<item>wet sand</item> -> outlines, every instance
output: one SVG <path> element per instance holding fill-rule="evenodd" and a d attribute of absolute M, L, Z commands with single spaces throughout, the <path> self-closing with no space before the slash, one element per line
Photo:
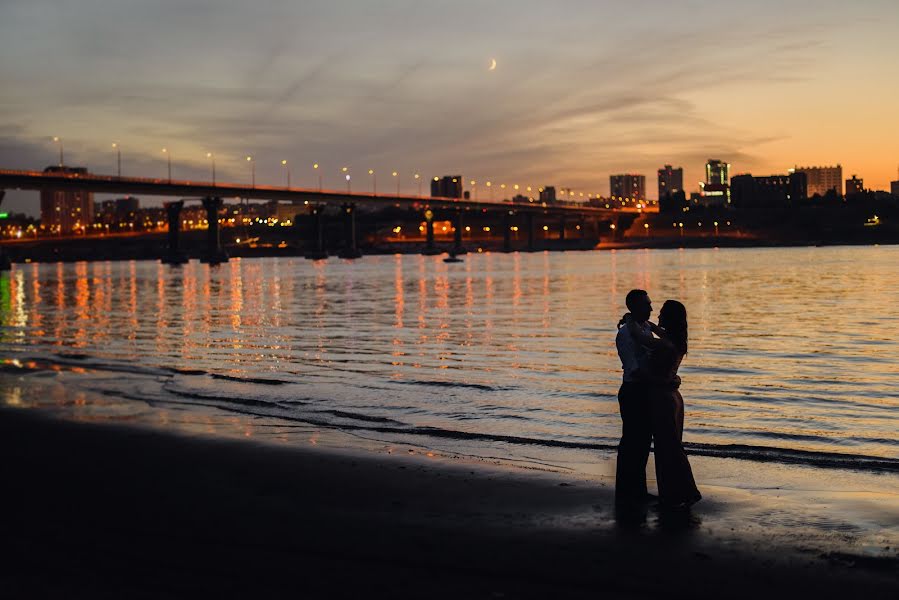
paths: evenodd
<path fill-rule="evenodd" d="M 382 456 L 171 434 L 141 427 L 69 422 L 24 409 L 0 409 L 0 431 L 4 468 L 2 539 L 13 557 L 0 567 L 0 587 L 12 597 L 254 597 L 577 598 L 720 597 L 896 598 L 899 588 L 895 548 L 880 549 L 877 556 L 863 556 L 841 541 L 838 533 L 798 549 L 789 536 L 739 524 L 750 500 L 718 487 L 690 516 L 662 517 L 655 508 L 625 516 L 614 512 L 611 486 L 555 473 L 537 473 L 408 455 Z"/>

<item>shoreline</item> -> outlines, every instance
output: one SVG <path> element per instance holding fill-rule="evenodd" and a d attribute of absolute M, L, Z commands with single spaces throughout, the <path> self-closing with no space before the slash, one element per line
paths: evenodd
<path fill-rule="evenodd" d="M 817 247 L 898 245 L 899 240 L 890 238 L 878 241 L 855 239 L 810 239 L 789 241 L 748 236 L 699 236 L 643 238 L 626 236 L 622 239 L 598 242 L 594 245 L 575 239 L 559 242 L 552 239 L 531 251 L 517 246 L 509 252 L 502 251 L 501 243 L 495 240 L 468 240 L 464 243 L 468 253 L 494 253 L 503 254 L 557 252 L 580 252 L 655 249 L 768 248 L 812 248 Z M 17 264 L 122 261 L 145 260 L 161 260 L 165 254 L 155 233 L 145 238 L 116 238 L 81 240 L 77 239 L 34 241 L 18 241 L 0 242 L 0 248 Z M 304 258 L 307 250 L 295 246 L 263 248 L 240 247 L 226 244 L 224 249 L 230 258 Z M 423 243 L 408 242 L 403 244 L 371 246 L 360 246 L 361 256 L 423 255 Z M 437 256 L 448 254 L 452 247 L 452 242 L 440 241 L 437 247 Z M 199 243 L 196 248 L 189 249 L 189 258 L 195 260 L 202 258 Z M 339 259 L 338 250 L 332 249 L 327 258 Z"/>
<path fill-rule="evenodd" d="M 705 484 L 706 498 L 689 518 L 667 518 L 652 507 L 645 516 L 615 514 L 612 485 L 570 474 L 529 471 L 401 452 L 389 456 L 329 449 L 288 447 L 243 440 L 190 436 L 145 427 L 70 422 L 25 409 L 1 408 L 0 441 L 8 467 L 9 491 L 3 498 L 9 518 L 2 531 L 17 556 L 1 578 L 6 587 L 29 595 L 175 597 L 215 594 L 272 596 L 302 592 L 334 597 L 585 597 L 604 592 L 620 597 L 647 597 L 674 591 L 696 597 L 754 597 L 761 593 L 800 594 L 804 597 L 843 598 L 848 594 L 887 598 L 899 591 L 899 555 L 894 548 L 865 556 L 844 539 L 839 529 L 819 540 L 797 523 L 790 537 L 744 521 L 747 510 L 788 511 L 784 500 L 759 508 L 759 499 L 713 482 Z M 62 577 L 43 577 L 49 565 Z"/>
<path fill-rule="evenodd" d="M 157 396 L 162 390 L 151 389 L 154 383 L 146 379 L 140 386 L 147 399 L 127 393 L 124 397 L 111 390 L 96 390 L 80 378 L 80 369 L 104 371 L 104 365 L 83 361 L 88 356 L 76 354 L 67 359 L 64 355 L 42 359 L 4 359 L 0 372 L 11 377 L 9 381 L 0 380 L 0 405 L 37 410 L 68 420 L 97 423 L 110 422 L 154 428 L 183 435 L 205 434 L 224 439 L 252 438 L 263 443 L 298 446 L 310 445 L 375 454 L 402 447 L 436 456 L 486 461 L 509 466 L 578 474 L 599 480 L 614 479 L 614 465 L 608 465 L 616 452 L 618 436 L 573 440 L 505 434 L 488 430 L 447 429 L 428 425 L 399 427 L 385 419 L 334 410 L 351 421 L 331 421 L 315 415 L 270 414 L 253 410 L 251 404 L 242 410 L 229 406 L 184 404 Z M 858 472 L 867 476 L 899 476 L 899 457 L 883 454 L 860 454 L 841 449 L 749 444 L 736 441 L 711 443 L 688 439 L 683 443 L 692 460 L 707 463 L 716 477 L 727 471 L 744 471 L 754 464 L 785 468 Z M 181 372 L 156 365 L 140 375 L 109 364 L 105 367 L 115 372 L 158 381 L 158 377 Z M 744 465 L 738 469 L 719 466 L 728 463 Z M 252 379 L 241 379 L 241 383 L 253 383 Z"/>

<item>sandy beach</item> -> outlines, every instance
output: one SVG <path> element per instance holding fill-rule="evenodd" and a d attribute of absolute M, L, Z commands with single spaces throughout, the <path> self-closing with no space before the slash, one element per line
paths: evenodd
<path fill-rule="evenodd" d="M 13 597 L 412 597 L 435 598 L 606 597 L 713 597 L 894 598 L 899 589 L 895 548 L 882 548 L 874 555 L 862 555 L 837 530 L 811 536 L 808 524 L 794 523 L 792 536 L 742 520 L 754 511 L 770 512 L 781 505 L 716 487 L 689 517 L 666 518 L 651 506 L 645 514 L 615 515 L 610 484 L 561 475 L 432 458 L 410 451 L 383 456 L 172 434 L 142 427 L 69 422 L 32 410 L 0 409 L 0 434 L 5 466 L 3 538 L 12 556 L 2 567 L 2 587 Z"/>

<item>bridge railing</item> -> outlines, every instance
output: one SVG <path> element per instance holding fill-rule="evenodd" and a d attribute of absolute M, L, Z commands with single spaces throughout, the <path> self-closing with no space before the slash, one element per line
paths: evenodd
<path fill-rule="evenodd" d="M 144 178 L 140 177 L 107 175 L 88 173 L 49 172 L 18 170 L 0 169 L 0 175 L 39 177 L 47 179 L 70 179 L 75 180 L 132 183 L 142 183 L 166 185 L 171 185 L 215 187 L 247 187 L 240 184 L 203 182 L 199 181 L 162 178 Z"/>

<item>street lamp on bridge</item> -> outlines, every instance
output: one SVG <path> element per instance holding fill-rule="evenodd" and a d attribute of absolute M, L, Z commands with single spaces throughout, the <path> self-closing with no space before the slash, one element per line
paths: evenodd
<path fill-rule="evenodd" d="M 417 181 L 418 187 L 418 197 L 421 197 L 422 193 L 422 188 L 421 190 L 422 182 L 421 177 L 419 173 L 415 173 L 413 178 Z"/>
<path fill-rule="evenodd" d="M 399 197 L 400 193 L 400 179 L 399 175 L 397 171 L 393 171 L 392 174 L 393 177 L 396 178 L 397 184 L 397 197 Z"/>
<path fill-rule="evenodd" d="M 206 156 L 210 159 L 211 165 L 212 185 L 215 186 L 216 184 L 215 156 L 212 152 L 207 152 Z"/>
<path fill-rule="evenodd" d="M 167 167 L 168 181 L 170 184 L 172 180 L 171 169 L 171 155 L 167 148 L 162 148 L 161 152 L 166 155 L 167 159 Z"/>
<path fill-rule="evenodd" d="M 255 162 L 251 155 L 246 156 L 246 160 L 249 164 L 251 168 L 251 187 L 255 189 Z"/>
<path fill-rule="evenodd" d="M 321 193 L 322 189 L 322 178 L 321 171 L 318 169 L 320 168 L 319 163 L 314 163 L 313 166 L 314 171 L 318 174 L 318 189 Z"/>
<path fill-rule="evenodd" d="M 376 185 L 376 174 L 374 170 L 369 168 L 368 173 L 371 177 L 372 183 L 372 194 L 375 195 L 377 194 Z"/>
<path fill-rule="evenodd" d="M 61 168 L 64 164 L 64 157 L 63 144 L 61 138 L 57 136 L 53 136 L 53 141 L 58 144 L 59 154 L 59 165 Z"/>
<path fill-rule="evenodd" d="M 287 188 L 289 189 L 291 186 L 291 179 L 290 168 L 286 159 L 281 160 L 281 164 L 286 170 L 286 176 Z"/>
<path fill-rule="evenodd" d="M 121 152 L 118 143 L 114 142 L 112 144 L 112 148 L 116 150 L 117 158 L 117 176 L 121 179 Z"/>

